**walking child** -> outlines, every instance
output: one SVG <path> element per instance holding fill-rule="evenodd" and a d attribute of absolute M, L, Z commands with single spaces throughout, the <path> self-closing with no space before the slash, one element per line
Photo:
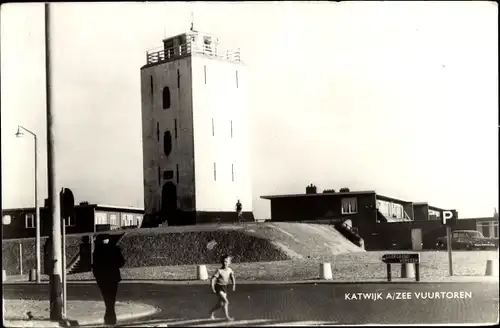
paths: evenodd
<path fill-rule="evenodd" d="M 228 299 L 227 287 L 229 283 L 229 280 L 232 280 L 233 290 L 234 292 L 236 285 L 235 276 L 233 270 L 229 266 L 231 262 L 231 258 L 228 254 L 221 257 L 221 262 L 222 266 L 216 271 L 212 277 L 211 282 L 211 286 L 213 293 L 218 296 L 217 303 L 211 310 L 211 319 L 214 320 L 215 318 L 215 312 L 221 308 L 223 308 L 225 313 L 226 319 L 231 321 L 235 320 L 229 316 L 228 307 L 229 302 Z"/>

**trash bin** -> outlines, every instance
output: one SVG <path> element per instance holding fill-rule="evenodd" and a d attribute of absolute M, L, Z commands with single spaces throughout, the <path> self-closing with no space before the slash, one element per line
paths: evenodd
<path fill-rule="evenodd" d="M 31 269 L 29 272 L 29 281 L 36 281 L 36 269 Z"/>

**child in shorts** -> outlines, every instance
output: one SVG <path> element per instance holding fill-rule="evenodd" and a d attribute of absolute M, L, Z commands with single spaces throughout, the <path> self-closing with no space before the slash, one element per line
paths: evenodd
<path fill-rule="evenodd" d="M 215 312 L 221 308 L 223 308 L 225 313 L 226 319 L 231 321 L 235 320 L 229 316 L 228 309 L 227 287 L 230 279 L 232 282 L 234 292 L 236 284 L 234 273 L 232 269 L 229 266 L 231 262 L 231 258 L 228 254 L 221 257 L 221 262 L 222 266 L 216 271 L 212 277 L 211 281 L 211 285 L 213 293 L 218 295 L 217 304 L 211 309 L 211 320 L 215 319 Z"/>

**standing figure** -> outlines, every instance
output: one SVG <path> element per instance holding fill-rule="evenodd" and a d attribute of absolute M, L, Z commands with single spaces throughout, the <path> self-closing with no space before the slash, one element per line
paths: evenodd
<path fill-rule="evenodd" d="M 236 208 L 237 220 L 238 222 L 242 222 L 241 221 L 243 217 L 242 216 L 242 205 L 239 199 L 238 200 L 236 204 Z"/>
<path fill-rule="evenodd" d="M 107 325 L 115 325 L 117 321 L 115 307 L 118 285 L 121 280 L 120 268 L 126 263 L 120 249 L 117 245 L 110 243 L 110 236 L 107 234 L 103 234 L 96 237 L 96 243 L 93 255 L 93 259 L 92 270 L 105 304 L 106 309 L 104 319 L 104 323 Z"/>
<path fill-rule="evenodd" d="M 223 308 L 225 312 L 226 319 L 231 321 L 235 320 L 229 316 L 228 307 L 229 303 L 228 299 L 227 286 L 230 280 L 232 280 L 233 287 L 233 291 L 235 291 L 236 284 L 235 277 L 233 270 L 229 267 L 231 259 L 229 255 L 225 255 L 221 257 L 221 262 L 222 266 L 213 275 L 211 280 L 211 284 L 212 292 L 218 296 L 217 300 L 217 304 L 212 308 L 211 313 L 211 319 L 214 320 L 215 318 L 215 312 L 221 308 Z"/>

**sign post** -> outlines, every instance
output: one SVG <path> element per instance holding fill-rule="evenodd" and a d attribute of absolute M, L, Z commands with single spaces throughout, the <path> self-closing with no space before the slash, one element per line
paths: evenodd
<path fill-rule="evenodd" d="M 389 282 L 392 280 L 391 268 L 391 264 L 415 264 L 415 278 L 417 282 L 420 281 L 420 272 L 419 268 L 420 260 L 420 253 L 396 253 L 394 254 L 387 254 L 383 255 L 382 260 L 387 266 L 387 278 Z"/>
<path fill-rule="evenodd" d="M 456 212 L 447 210 L 442 212 L 442 224 L 446 226 L 447 247 L 449 267 L 449 276 L 453 276 L 452 252 L 452 244 L 451 227 L 454 223 L 457 218 Z"/>
<path fill-rule="evenodd" d="M 63 304 L 63 317 L 67 318 L 67 296 L 66 263 L 66 219 L 62 217 L 62 269 L 63 267 L 62 276 L 62 284 L 63 294 L 62 298 Z"/>

